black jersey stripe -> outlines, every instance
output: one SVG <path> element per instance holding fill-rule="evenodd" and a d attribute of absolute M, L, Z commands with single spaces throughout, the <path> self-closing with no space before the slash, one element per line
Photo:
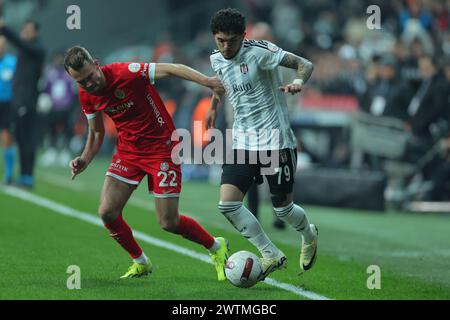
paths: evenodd
<path fill-rule="evenodd" d="M 259 47 L 267 50 L 273 52 L 267 47 L 255 44 L 251 44 L 253 45 L 244 45 L 245 48 L 252 47 Z"/>
<path fill-rule="evenodd" d="M 244 45 L 257 46 L 259 46 L 268 47 L 269 43 L 265 41 L 246 40 L 244 40 Z"/>

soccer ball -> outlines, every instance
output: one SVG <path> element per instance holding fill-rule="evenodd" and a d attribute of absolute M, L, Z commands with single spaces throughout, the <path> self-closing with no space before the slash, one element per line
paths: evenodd
<path fill-rule="evenodd" d="M 258 279 L 262 272 L 262 266 L 259 257 L 252 253 L 248 251 L 239 251 L 230 256 L 226 263 L 225 268 L 225 273 L 228 280 L 235 286 L 243 288 L 248 288 L 254 285 L 258 282 Z"/>

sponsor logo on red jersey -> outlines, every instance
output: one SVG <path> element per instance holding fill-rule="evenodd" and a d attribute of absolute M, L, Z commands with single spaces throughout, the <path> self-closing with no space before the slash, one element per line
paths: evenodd
<path fill-rule="evenodd" d="M 124 166 L 120 164 L 121 162 L 121 161 L 119 158 L 116 162 L 111 164 L 111 167 L 112 169 L 121 173 L 124 172 L 128 172 L 128 167 Z"/>
<path fill-rule="evenodd" d="M 155 115 L 155 117 L 160 125 L 161 128 L 165 123 L 165 122 L 162 116 L 160 111 L 159 111 L 150 94 L 149 95 L 148 93 L 146 97 L 148 102 L 152 107 L 153 111 Z"/>
<path fill-rule="evenodd" d="M 108 115 L 112 116 L 126 112 L 129 109 L 135 105 L 133 101 L 129 101 L 118 106 L 112 107 L 105 109 L 105 111 Z"/>

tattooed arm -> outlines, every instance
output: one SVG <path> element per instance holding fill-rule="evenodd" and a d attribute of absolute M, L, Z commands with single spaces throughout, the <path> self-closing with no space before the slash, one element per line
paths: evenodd
<path fill-rule="evenodd" d="M 287 52 L 280 63 L 280 67 L 281 66 L 288 68 L 297 70 L 297 79 L 294 80 L 293 83 L 287 85 L 279 88 L 282 92 L 288 93 L 295 94 L 300 92 L 304 83 L 306 83 L 310 77 L 314 69 L 314 65 L 308 60 L 291 53 Z"/>

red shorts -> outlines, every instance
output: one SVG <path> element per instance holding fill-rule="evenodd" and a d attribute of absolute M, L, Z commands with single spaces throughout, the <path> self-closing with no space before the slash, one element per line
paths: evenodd
<path fill-rule="evenodd" d="M 181 190 L 181 183 L 182 179 L 181 168 L 179 165 L 174 164 L 170 158 L 166 159 L 153 159 L 142 157 L 137 157 L 131 160 L 122 158 L 119 154 L 115 154 L 106 175 L 117 179 L 123 182 L 137 186 L 146 175 L 148 176 L 148 188 L 149 192 L 154 194 L 155 197 L 162 198 L 168 198 L 179 197 Z"/>

